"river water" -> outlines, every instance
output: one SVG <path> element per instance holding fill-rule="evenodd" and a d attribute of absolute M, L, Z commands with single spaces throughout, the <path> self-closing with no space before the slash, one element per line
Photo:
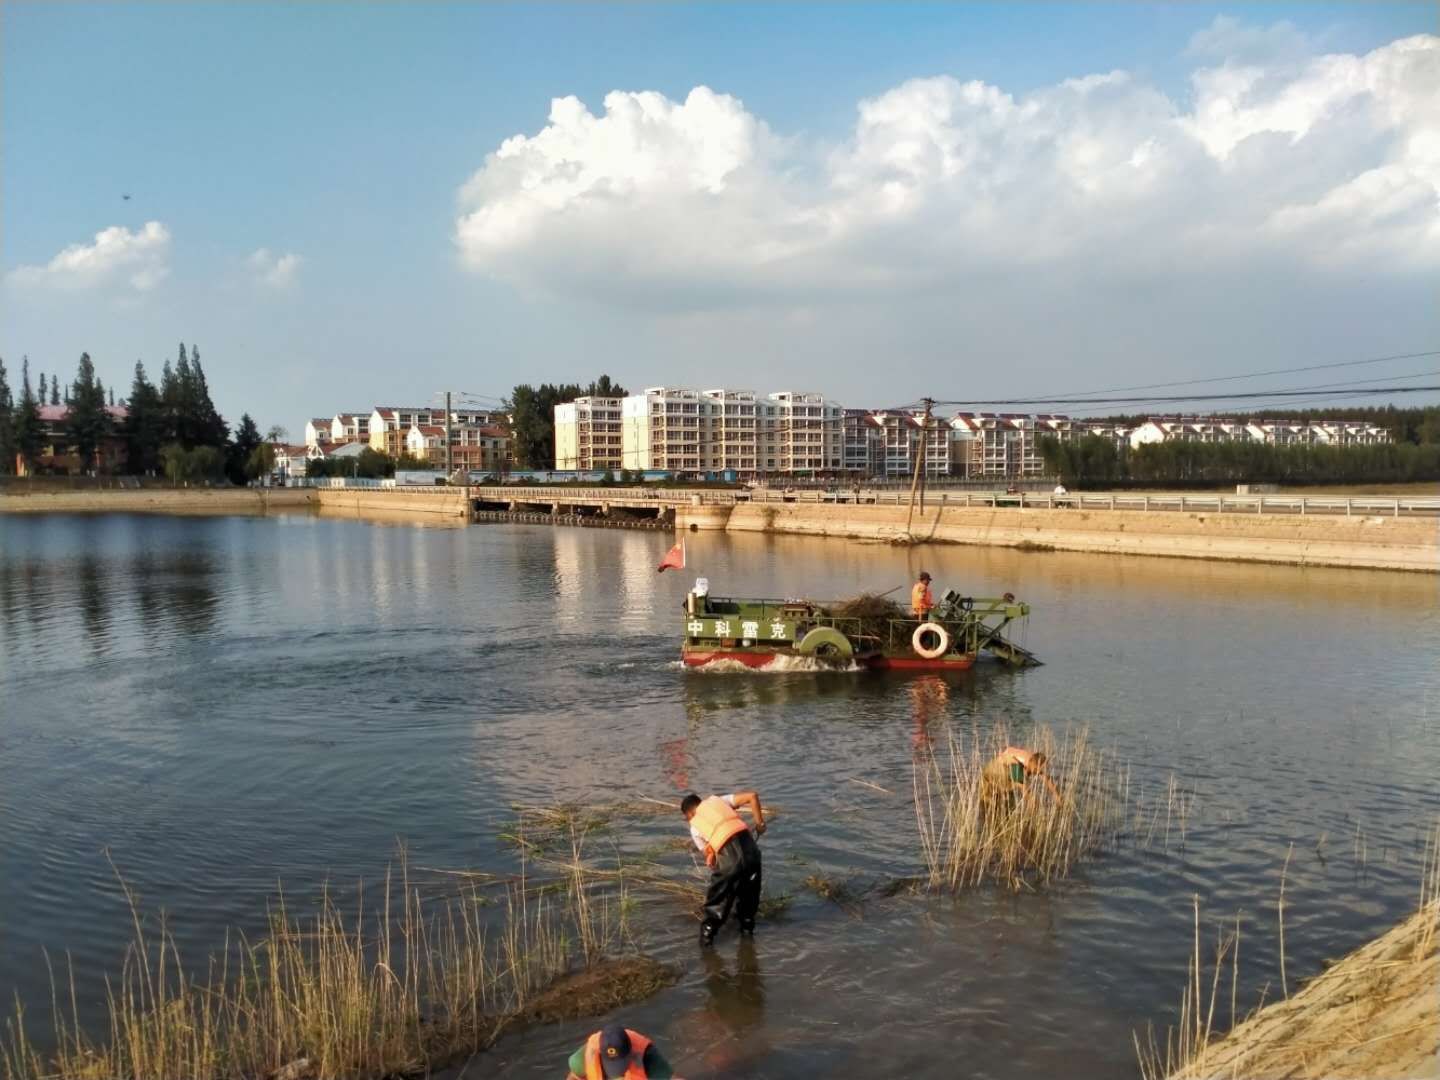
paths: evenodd
<path fill-rule="evenodd" d="M 220 518 L 0 515 L 0 1001 L 19 993 L 40 1010 L 51 993 L 42 950 L 71 956 L 88 1016 L 131 933 L 116 868 L 149 912 L 167 911 L 183 953 L 198 965 L 230 926 L 256 930 L 278 883 L 301 901 L 325 882 L 375 881 L 403 842 L 413 864 L 445 869 L 511 867 L 516 854 L 501 839 L 516 803 L 597 802 L 753 787 L 784 810 L 765 840 L 767 893 L 795 896 L 784 919 L 764 924 L 752 949 L 727 933 L 711 957 L 698 954 L 694 923 L 656 908 L 641 918 L 650 950 L 684 970 L 676 986 L 624 1012 L 624 1021 L 654 1036 L 688 1077 L 796 1077 L 841 1070 L 891 1076 L 1134 1075 L 1132 1030 L 1174 1019 L 1199 895 L 1206 932 L 1242 914 L 1241 1005 L 1279 987 L 1275 907 L 1287 854 L 1285 946 L 1290 980 L 1309 975 L 1414 909 L 1426 827 L 1440 815 L 1440 622 L 1434 578 L 1394 574 L 949 547 L 906 549 L 802 538 L 692 534 L 685 574 L 654 572 L 672 538 L 659 533 L 499 525 L 424 529 L 304 515 Z M 910 788 L 917 754 L 1000 722 L 1019 740 L 1035 725 L 1082 726 L 1130 761 L 1136 786 L 1157 794 L 1173 772 L 1196 796 L 1182 838 L 1122 845 L 1060 889 L 1016 895 L 981 888 L 955 898 L 899 897 L 840 907 L 803 888 L 810 873 L 863 882 L 920 869 Z M 906 584 L 924 567 L 945 587 L 983 596 L 1010 590 L 1035 605 L 1025 641 L 1047 664 L 1018 673 L 988 665 L 951 677 L 816 673 L 703 675 L 678 668 L 679 604 L 694 573 L 707 575 L 716 594 L 839 597 Z M 553 1076 L 593 1023 L 534 1030 L 502 1041 L 471 1074 Z M 648 849 L 683 831 L 677 814 L 627 824 L 618 843 Z"/>

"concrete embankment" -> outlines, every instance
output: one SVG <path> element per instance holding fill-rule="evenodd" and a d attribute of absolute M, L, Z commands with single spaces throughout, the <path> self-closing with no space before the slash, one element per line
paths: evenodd
<path fill-rule="evenodd" d="M 314 491 L 301 488 L 265 489 L 227 488 L 161 489 L 101 489 L 0 495 L 0 513 L 156 513 L 190 515 L 206 515 L 263 514 L 280 511 L 306 509 L 314 505 Z"/>
<path fill-rule="evenodd" d="M 1405 922 L 1351 954 L 1310 981 L 1291 998 L 1268 1005 L 1217 1042 L 1211 1043 L 1185 1068 L 1172 1075 L 1171 1080 L 1216 1080 L 1315 1077 L 1373 1080 L 1440 1076 L 1440 936 L 1435 932 L 1440 906 L 1432 902 Z"/>
<path fill-rule="evenodd" d="M 467 491 L 464 487 L 440 487 L 409 491 L 398 489 L 357 488 L 315 489 L 320 509 L 327 513 L 350 513 L 363 517 L 368 514 L 407 515 L 468 519 L 470 506 Z"/>
<path fill-rule="evenodd" d="M 907 507 L 792 503 L 741 504 L 734 507 L 700 506 L 677 508 L 676 528 L 828 536 L 891 542 L 934 542 L 1133 555 L 1148 555 L 1322 566 L 1440 572 L 1440 520 L 1420 517 L 1268 515 L 1168 511 L 1160 512 L 1065 509 L 928 507 L 923 514 L 917 511 L 907 533 Z"/>

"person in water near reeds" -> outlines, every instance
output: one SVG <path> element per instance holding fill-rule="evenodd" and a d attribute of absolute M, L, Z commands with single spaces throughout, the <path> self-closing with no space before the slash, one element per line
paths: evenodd
<path fill-rule="evenodd" d="M 616 1080 L 623 1077 L 629 1080 L 669 1080 L 676 1074 L 651 1039 L 615 1023 L 595 1033 L 569 1057 L 567 1080 Z"/>
<path fill-rule="evenodd" d="M 981 780 L 981 801 L 988 812 L 1013 810 L 1027 794 L 1029 780 L 1040 779 L 1057 799 L 1060 792 L 1046 773 L 1047 759 L 1045 753 L 1008 745 L 983 768 Z"/>
<path fill-rule="evenodd" d="M 912 588 L 911 599 L 911 607 L 912 613 L 917 620 L 926 620 L 936 604 L 930 589 L 931 576 L 928 572 L 922 570 Z"/>
<path fill-rule="evenodd" d="M 727 795 L 712 795 L 704 799 L 692 792 L 681 801 L 680 809 L 689 824 L 692 840 L 704 855 L 712 873 L 705 900 L 700 936 L 701 948 L 712 945 L 716 934 L 735 907 L 741 934 L 753 934 L 762 885 L 761 852 L 754 838 L 766 830 L 765 816 L 758 794 L 752 791 L 740 791 Z M 738 813 L 745 808 L 755 817 L 754 834 Z"/>

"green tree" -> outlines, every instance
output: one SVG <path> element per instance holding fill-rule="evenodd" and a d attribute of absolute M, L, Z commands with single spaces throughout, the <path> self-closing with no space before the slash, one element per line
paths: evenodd
<path fill-rule="evenodd" d="M 608 397 L 615 398 L 627 396 L 627 390 L 622 386 L 613 382 L 607 374 L 602 374 L 598 380 L 592 381 L 585 393 L 590 396 Z"/>
<path fill-rule="evenodd" d="M 38 395 L 39 399 L 42 403 L 46 401 L 48 397 L 48 383 L 46 374 L 42 371 L 39 377 Z"/>
<path fill-rule="evenodd" d="M 69 410 L 65 425 L 66 436 L 79 458 L 82 473 L 97 473 L 99 468 L 98 451 L 103 441 L 110 433 L 111 419 L 105 408 L 103 388 L 96 377 L 94 366 L 88 353 L 82 353 L 70 397 Z"/>
<path fill-rule="evenodd" d="M 252 456 L 261 445 L 262 441 L 258 428 L 249 414 L 244 413 L 236 430 L 234 439 L 229 447 L 227 473 L 233 483 L 242 484 L 253 477 L 249 472 Z"/>
<path fill-rule="evenodd" d="M 523 384 L 515 387 L 505 405 L 511 419 L 512 444 L 516 464 L 524 468 L 554 469 L 554 407 L 584 394 L 584 389 L 575 384 L 556 385 L 541 384 L 538 388 Z"/>
<path fill-rule="evenodd" d="M 358 477 L 375 479 L 394 476 L 395 464 L 387 455 L 366 446 L 359 454 L 355 460 L 355 468 L 353 475 Z"/>
<path fill-rule="evenodd" d="M 0 359 L 0 475 L 8 475 L 13 472 L 15 460 L 14 424 L 14 401 L 8 382 L 7 372 L 2 359 Z"/>
<path fill-rule="evenodd" d="M 155 475 L 161 466 L 160 451 L 170 433 L 160 393 L 148 379 L 142 362 L 137 361 L 128 403 L 128 414 L 121 427 L 120 433 L 126 447 L 126 470 L 135 475 Z"/>
<path fill-rule="evenodd" d="M 222 476 L 226 463 L 224 453 L 217 447 L 204 446 L 187 449 L 176 442 L 162 448 L 160 455 L 165 474 L 172 483 L 185 485 L 212 481 Z"/>
<path fill-rule="evenodd" d="M 277 454 L 276 444 L 272 442 L 260 442 L 246 459 L 245 474 L 248 479 L 253 480 L 269 475 L 274 471 Z"/>
<path fill-rule="evenodd" d="M 193 381 L 193 395 L 198 444 L 220 448 L 225 446 L 230 437 L 229 428 L 214 406 L 208 387 L 208 383 L 201 362 L 198 346 L 192 344 L 190 362 Z"/>
<path fill-rule="evenodd" d="M 22 357 L 22 382 L 20 403 L 14 410 L 13 438 L 16 453 L 23 462 L 27 473 L 32 472 L 43 440 L 43 432 L 36 399 L 30 382 L 28 357 Z"/>
<path fill-rule="evenodd" d="M 52 376 L 50 385 L 51 389 L 50 404 L 58 407 L 61 403 L 58 376 Z M 41 395 L 43 403 L 43 389 Z"/>

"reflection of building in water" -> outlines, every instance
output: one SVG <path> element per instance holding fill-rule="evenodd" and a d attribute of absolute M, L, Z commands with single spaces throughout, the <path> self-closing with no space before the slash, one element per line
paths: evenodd
<path fill-rule="evenodd" d="M 941 675 L 924 675 L 911 678 L 908 689 L 914 726 L 912 736 L 912 749 L 915 754 L 926 754 L 931 750 L 932 744 L 930 725 L 933 720 L 946 714 L 949 704 L 950 686 Z"/>
<path fill-rule="evenodd" d="M 552 533 L 554 549 L 555 620 L 561 625 L 571 627 L 580 625 L 583 620 L 584 596 L 584 583 L 581 542 L 585 535 L 583 530 L 571 528 L 555 528 Z"/>
<path fill-rule="evenodd" d="M 628 533 L 623 536 L 621 557 L 622 624 L 639 625 L 648 630 L 657 629 L 665 633 L 679 627 L 679 609 L 685 589 L 680 586 L 687 584 L 682 570 L 679 576 L 657 574 L 656 569 L 658 558 L 653 540 L 646 533 Z M 675 593 L 673 608 L 667 598 Z M 662 585 L 665 591 L 658 592 Z"/>

